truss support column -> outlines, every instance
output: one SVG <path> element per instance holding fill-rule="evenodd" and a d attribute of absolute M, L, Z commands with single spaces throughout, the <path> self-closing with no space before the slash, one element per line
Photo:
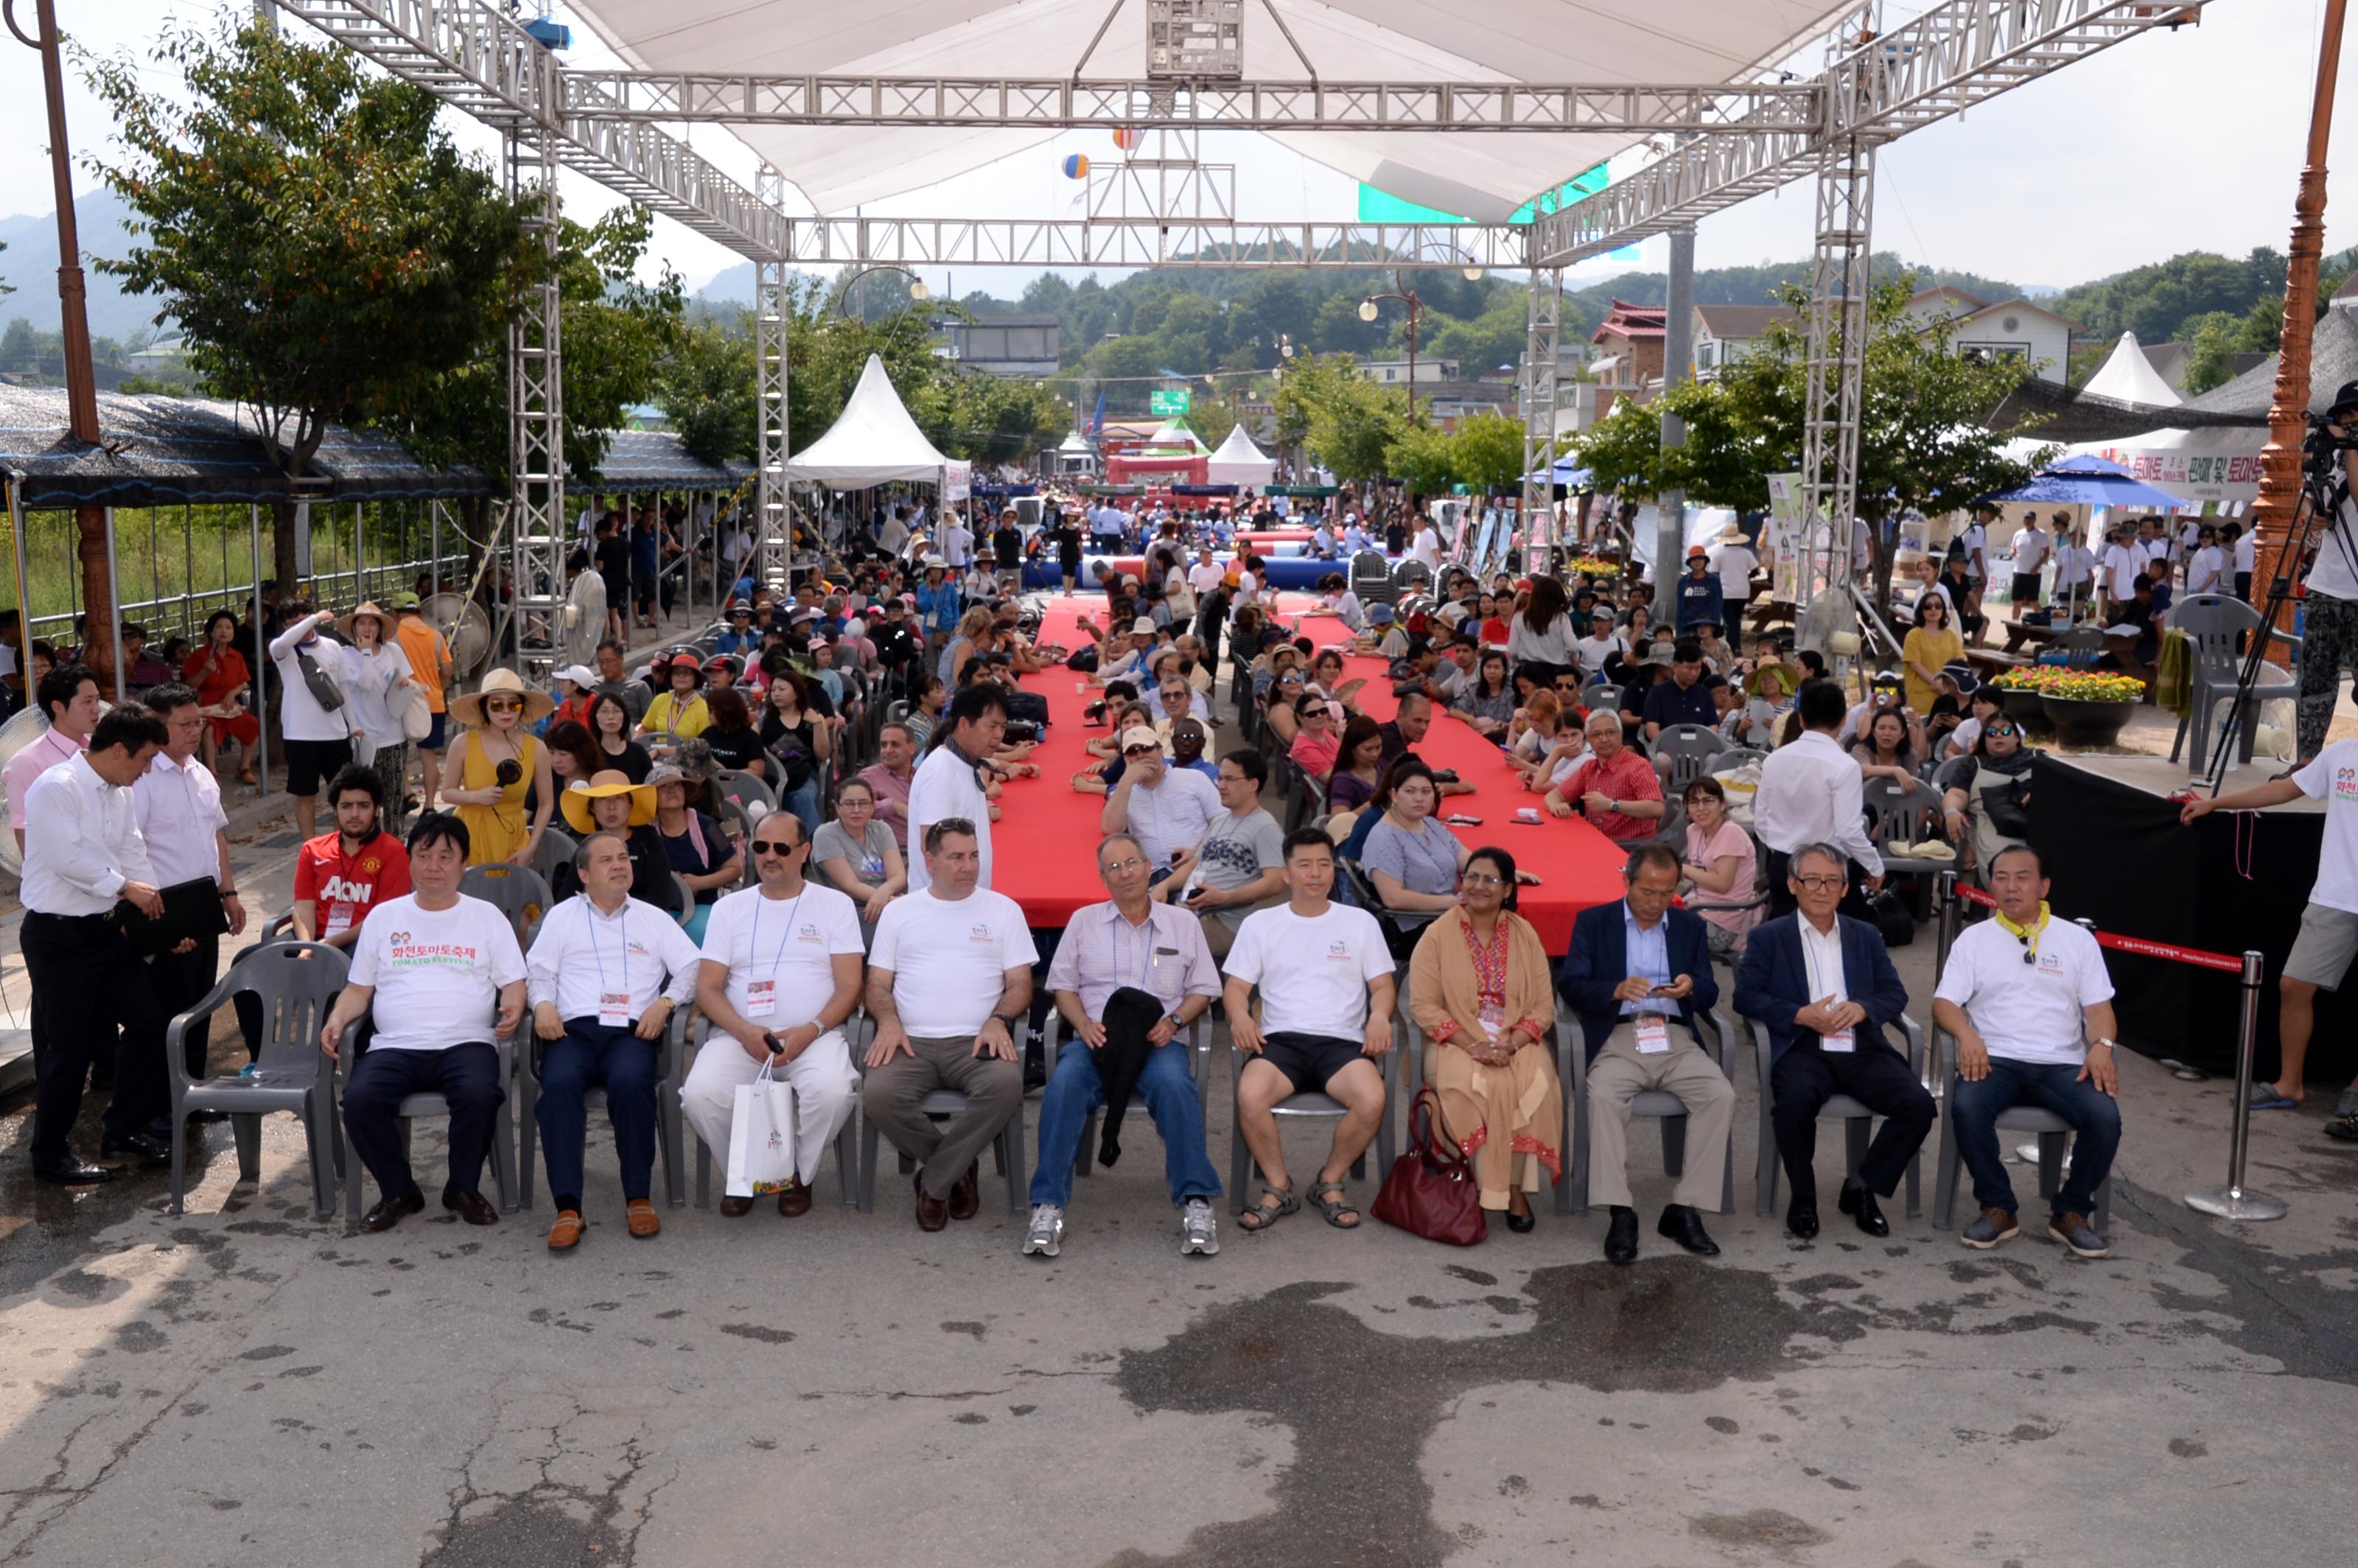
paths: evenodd
<path fill-rule="evenodd" d="M 1695 230 L 1691 225 L 1671 231 L 1669 240 L 1662 388 L 1663 396 L 1688 380 L 1692 349 L 1693 290 Z M 1657 612 L 1671 614 L 1675 612 L 1675 579 L 1683 570 L 1685 530 L 1685 498 L 1683 489 L 1672 488 L 1659 492 L 1655 572 Z M 1660 417 L 1660 447 L 1665 451 L 1683 447 L 1687 434 L 1682 418 L 1665 411 Z"/>
<path fill-rule="evenodd" d="M 1867 330 L 1874 144 L 1854 134 L 1833 138 L 1822 149 L 1816 184 L 1816 232 L 1810 306 L 1801 471 L 1803 553 L 1797 599 L 1804 607 L 1821 595 L 1837 599 L 1849 579 L 1857 506 L 1856 484 Z"/>
<path fill-rule="evenodd" d="M 567 596 L 564 433 L 560 315 L 558 167 L 557 142 L 553 129 L 525 126 L 507 134 L 504 170 L 510 199 L 529 203 L 526 227 L 540 242 L 546 265 L 544 279 L 525 300 L 511 327 L 509 343 L 511 437 L 510 599 L 514 668 L 535 687 L 548 684 L 559 648 L 558 620 Z"/>
<path fill-rule="evenodd" d="M 1531 274 L 1526 346 L 1521 363 L 1524 428 L 1522 492 L 1518 521 L 1523 551 L 1521 568 L 1529 573 L 1548 568 L 1557 541 L 1552 503 L 1552 467 L 1556 458 L 1556 406 L 1562 299 L 1562 271 L 1556 268 L 1534 268 Z"/>
<path fill-rule="evenodd" d="M 785 470 L 789 452 L 788 424 L 789 384 L 786 281 L 787 268 L 783 257 L 756 260 L 754 318 L 757 404 L 758 516 L 756 525 L 756 580 L 782 595 L 788 584 L 794 562 L 793 532 Z M 756 174 L 756 198 L 773 210 L 782 206 L 784 181 L 778 171 L 764 164 Z"/>

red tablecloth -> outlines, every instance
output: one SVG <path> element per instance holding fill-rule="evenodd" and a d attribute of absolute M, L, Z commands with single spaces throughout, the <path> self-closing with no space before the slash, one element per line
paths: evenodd
<path fill-rule="evenodd" d="M 1106 730 L 1083 724 L 1082 712 L 1095 692 L 1076 690 L 1084 678 L 1060 669 L 1025 677 L 1024 687 L 1046 696 L 1053 719 L 1046 740 L 1033 753 L 1043 777 L 1011 782 L 1001 803 L 1002 818 L 993 827 L 993 887 L 1018 901 L 1034 927 L 1062 927 L 1079 908 L 1106 897 L 1094 863 L 1103 797 L 1073 792 L 1069 778 L 1092 762 L 1085 743 Z M 1583 820 L 1545 820 L 1531 827 L 1512 821 L 1517 807 L 1538 806 L 1540 796 L 1526 792 L 1497 747 L 1455 718 L 1439 713 L 1417 753 L 1436 769 L 1453 770 L 1476 791 L 1446 797 L 1444 814 L 1480 816 L 1483 823 L 1451 829 L 1471 848 L 1495 842 L 1511 852 L 1520 867 L 1541 877 L 1541 885 L 1521 889 L 1520 906 L 1552 954 L 1567 950 L 1573 921 L 1581 910 L 1622 897 L 1621 868 L 1627 853 Z M 1073 648 L 1083 643 L 1076 623 L 1084 611 L 1102 621 L 1106 601 L 1101 595 L 1057 596 L 1049 599 L 1040 640 Z M 1381 659 L 1354 655 L 1347 663 L 1347 676 L 1368 678 L 1357 696 L 1361 709 L 1380 719 L 1392 718 L 1396 707 Z M 1213 697 L 1222 719 L 1206 753 L 1214 758 L 1240 744 L 1224 679 Z M 1304 616 L 1299 630 L 1320 647 L 1344 640 L 1347 632 L 1334 617 Z M 1307 595 L 1281 595 L 1275 609 L 1285 624 L 1316 601 Z"/>

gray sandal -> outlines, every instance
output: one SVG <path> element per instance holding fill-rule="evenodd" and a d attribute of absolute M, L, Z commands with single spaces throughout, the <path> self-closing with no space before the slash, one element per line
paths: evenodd
<path fill-rule="evenodd" d="M 1349 1230 L 1359 1228 L 1362 1222 L 1360 1212 L 1341 1195 L 1347 1191 L 1344 1182 L 1336 1181 L 1318 1183 L 1314 1188 L 1312 1201 L 1331 1227 Z M 1352 1217 L 1347 1224 L 1341 1217 L 1347 1214 Z M 1326 1195 L 1330 1193 L 1336 1195 L 1331 1202 Z"/>
<path fill-rule="evenodd" d="M 1258 1234 L 1272 1227 L 1281 1219 L 1298 1211 L 1302 1204 L 1300 1197 L 1290 1189 L 1282 1189 L 1264 1184 L 1261 1189 L 1261 1197 L 1275 1196 L 1282 1200 L 1277 1206 L 1271 1207 L 1258 1201 L 1238 1217 L 1237 1222 L 1239 1228 L 1250 1234 Z"/>

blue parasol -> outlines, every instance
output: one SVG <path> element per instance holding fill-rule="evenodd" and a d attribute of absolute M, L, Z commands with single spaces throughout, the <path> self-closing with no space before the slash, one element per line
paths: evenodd
<path fill-rule="evenodd" d="M 2124 466 L 2088 453 L 2061 459 L 2035 473 L 2025 484 L 1976 498 L 1975 504 L 2005 503 L 2064 505 L 2085 505 L 2136 509 L 2195 511 L 2199 505 L 2134 479 Z"/>

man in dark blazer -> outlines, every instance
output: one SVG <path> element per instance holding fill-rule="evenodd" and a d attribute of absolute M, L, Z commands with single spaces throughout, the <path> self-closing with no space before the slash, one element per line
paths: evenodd
<path fill-rule="evenodd" d="M 1869 1237 L 1889 1234 L 1876 1195 L 1890 1196 L 1937 1116 L 1934 1103 L 1883 1029 L 1905 1011 L 1908 998 L 1876 926 L 1838 914 L 1848 876 L 1847 858 L 1834 847 L 1812 844 L 1791 857 L 1788 884 L 1799 905 L 1797 913 L 1769 921 L 1751 932 L 1735 988 L 1736 1011 L 1765 1024 L 1771 1039 L 1772 1126 L 1791 1191 L 1786 1227 L 1798 1238 L 1812 1239 L 1819 1231 L 1813 1159 L 1818 1116 L 1829 1098 L 1848 1095 L 1885 1119 L 1857 1172 L 1844 1182 L 1838 1206 Z"/>
<path fill-rule="evenodd" d="M 1671 1092 L 1685 1105 L 1689 1124 L 1684 1170 L 1658 1223 L 1658 1232 L 1693 1252 L 1708 1256 L 1719 1252 L 1698 1217 L 1700 1204 L 1718 1201 L 1724 1184 L 1735 1089 L 1701 1043 L 1694 1018 L 1718 1000 L 1704 921 L 1671 904 L 1681 875 L 1678 858 L 1666 847 L 1648 843 L 1633 850 L 1625 867 L 1626 899 L 1580 914 L 1560 976 L 1560 992 L 1581 1020 L 1587 1058 L 1590 1195 L 1611 1211 L 1604 1255 L 1610 1263 L 1629 1264 L 1638 1255 L 1638 1224 L 1627 1177 L 1628 1122 L 1635 1096 L 1648 1089 Z"/>

